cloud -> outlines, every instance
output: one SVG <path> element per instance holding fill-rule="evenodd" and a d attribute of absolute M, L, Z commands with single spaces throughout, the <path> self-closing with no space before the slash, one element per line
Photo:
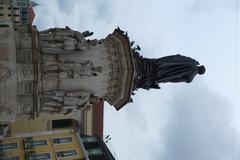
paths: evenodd
<path fill-rule="evenodd" d="M 193 0 L 191 1 L 190 2 L 189 11 L 193 13 L 195 12 L 196 13 L 206 13 L 204 14 L 211 12 L 212 12 L 218 9 L 222 9 L 233 10 L 236 5 L 236 1 L 234 0 L 200 0 L 202 1 L 197 0 Z"/>
<path fill-rule="evenodd" d="M 49 1 L 36 1 L 42 5 L 35 9 L 36 13 L 36 21 L 35 19 L 36 24 L 40 30 L 46 29 L 52 27 L 61 27 L 70 26 L 72 29 L 81 31 L 90 30 L 94 31 L 96 33 L 97 37 L 102 36 L 107 34 L 102 34 L 102 28 L 107 29 L 110 22 L 111 24 L 112 19 L 111 15 L 112 11 L 112 2 L 108 0 L 98 0 L 100 1 L 94 0 L 91 1 L 85 0 L 78 1 L 74 0 L 63 0 L 59 1 L 55 0 Z"/>
<path fill-rule="evenodd" d="M 234 61 L 231 57 L 234 32 L 234 14 L 227 11 L 232 10 L 234 12 L 232 4 L 234 4 L 233 0 L 201 0 L 179 0 L 181 1 L 171 0 L 166 1 L 160 0 L 143 1 L 133 0 L 113 0 L 37 0 L 42 5 L 36 8 L 36 21 L 37 26 L 40 30 L 52 27 L 63 27 L 67 25 L 76 30 L 82 31 L 89 30 L 95 32 L 94 37 L 99 38 L 106 37 L 117 25 L 128 32 L 131 40 L 135 40 L 137 44 L 141 45 L 142 50 L 141 54 L 147 57 L 159 57 L 164 55 L 180 53 L 195 58 L 202 64 L 207 65 L 207 72 L 204 78 L 211 87 L 227 96 L 232 97 L 232 74 L 232 66 Z M 230 126 L 232 109 L 224 97 L 208 88 L 203 82 L 194 80 L 192 84 L 161 84 L 161 90 L 154 90 L 148 91 L 139 90 L 133 98 L 134 103 L 126 106 L 118 112 L 106 105 L 105 113 L 105 134 L 111 134 L 113 144 L 120 159 L 153 159 L 174 160 L 178 159 L 185 160 L 222 160 L 226 160 L 231 159 L 232 136 L 235 132 Z"/>
<path fill-rule="evenodd" d="M 173 160 L 179 159 L 184 160 L 226 160 L 232 158 L 233 140 L 233 135 L 236 133 L 231 126 L 231 116 L 233 111 L 231 107 L 223 96 L 211 90 L 207 87 L 205 83 L 198 81 L 198 83 L 192 84 L 188 87 L 184 86 L 182 87 L 172 95 L 174 98 L 169 105 L 173 109 L 169 116 L 168 122 L 165 126 L 165 130 L 162 134 L 164 141 L 163 143 L 164 147 L 164 151 L 158 153 L 158 149 L 156 146 L 155 150 L 156 159 Z"/>
<path fill-rule="evenodd" d="M 76 5 L 77 3 L 77 5 L 79 9 L 78 12 L 82 14 L 82 15 L 86 15 L 86 17 L 90 17 L 91 16 L 87 16 L 90 12 L 94 13 L 94 18 L 102 20 L 110 20 L 111 16 L 110 12 L 111 13 L 112 12 L 111 9 L 112 1 L 108 0 L 90 0 L 92 1 L 86 0 L 81 0 L 76 3 L 76 1 L 77 0 L 60 0 L 62 1 L 58 1 L 58 8 L 63 12 L 68 14 L 68 13 L 72 12 L 72 9 L 74 9 Z M 82 8 L 89 9 L 91 9 L 86 12 L 83 11 L 86 11 L 81 9 L 80 10 L 79 6 L 82 6 Z"/>

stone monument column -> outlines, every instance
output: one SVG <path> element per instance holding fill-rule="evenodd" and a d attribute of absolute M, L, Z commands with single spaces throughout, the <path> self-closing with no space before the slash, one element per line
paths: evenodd
<path fill-rule="evenodd" d="M 85 99 L 86 103 L 91 100 L 92 97 L 105 100 L 119 109 L 125 104 L 129 102 L 133 83 L 134 70 L 133 57 L 128 38 L 120 29 L 116 29 L 113 34 L 110 34 L 107 38 L 98 40 L 86 39 L 90 32 L 80 32 L 71 30 L 68 26 L 64 28 L 53 28 L 40 32 L 40 36 L 39 38 L 41 43 L 40 47 L 41 53 L 40 55 L 42 60 L 41 65 L 41 73 L 42 93 L 39 94 L 44 97 L 40 106 L 44 106 L 44 108 L 52 108 L 52 106 L 56 106 L 56 108 L 63 108 L 68 98 L 68 93 L 84 92 L 89 94 L 89 99 Z M 76 103 L 82 98 L 75 96 L 70 98 L 76 101 L 72 106 L 76 109 L 84 106 Z M 54 98 L 54 92 L 61 92 L 62 95 Z M 46 96 L 51 92 L 53 97 L 46 100 Z M 127 91 L 125 90 L 125 86 L 127 87 Z"/>
<path fill-rule="evenodd" d="M 32 119 L 43 113 L 52 114 L 59 114 L 66 115 L 87 108 L 100 100 L 106 101 L 118 110 L 127 104 L 132 101 L 131 97 L 138 88 L 147 89 L 155 88 L 159 89 L 161 83 L 174 82 L 183 82 L 190 83 L 197 74 L 202 74 L 206 71 L 204 66 L 200 66 L 198 62 L 192 58 L 180 55 L 172 55 L 156 59 L 146 58 L 142 57 L 138 52 L 141 48 L 138 46 L 134 47 L 132 42 L 129 41 L 128 34 L 119 28 L 116 29 L 104 39 L 93 39 L 87 38 L 94 33 L 88 31 L 82 32 L 72 30 L 68 27 L 62 28 L 51 28 L 44 31 L 38 31 L 35 26 L 16 26 L 10 23 L 0 23 L 0 121 L 13 121 L 20 117 Z"/>

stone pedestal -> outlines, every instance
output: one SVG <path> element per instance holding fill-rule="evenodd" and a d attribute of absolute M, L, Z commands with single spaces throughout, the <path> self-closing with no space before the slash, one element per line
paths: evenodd
<path fill-rule="evenodd" d="M 32 119 L 42 113 L 55 114 L 69 114 L 78 110 L 82 110 L 96 103 L 100 100 L 104 100 L 111 104 L 118 110 L 130 101 L 135 73 L 134 62 L 132 51 L 128 38 L 121 30 L 117 29 L 105 39 L 97 40 L 91 40 L 86 38 L 89 32 L 80 32 L 71 30 L 69 27 L 63 28 L 52 28 L 44 31 L 38 32 L 35 27 L 29 26 L 15 26 L 12 24 L 3 24 L 0 24 L 0 115 L 0 121 L 5 122 L 13 121 L 19 118 Z"/>

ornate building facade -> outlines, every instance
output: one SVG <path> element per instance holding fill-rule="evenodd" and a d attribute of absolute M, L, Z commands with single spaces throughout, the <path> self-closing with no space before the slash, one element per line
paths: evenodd
<path fill-rule="evenodd" d="M 78 116 L 79 111 L 84 110 L 103 100 L 114 106 L 118 110 L 130 101 L 133 84 L 133 78 L 135 73 L 133 57 L 128 37 L 118 28 L 104 39 L 98 40 L 91 40 L 86 38 L 92 34 L 89 31 L 83 32 L 74 31 L 69 28 L 54 28 L 44 31 L 39 32 L 35 27 L 25 26 L 17 26 L 11 23 L 1 23 L 0 42 L 0 105 L 1 122 L 11 122 L 17 119 L 33 119 L 42 115 L 54 115 L 58 114 L 65 115 L 73 115 Z"/>
<path fill-rule="evenodd" d="M 205 67 L 200 65 L 197 61 L 191 58 L 180 55 L 175 55 L 154 59 L 144 58 L 138 52 L 139 46 L 133 47 L 133 42 L 130 42 L 127 33 L 117 28 L 104 39 L 88 39 L 93 33 L 88 31 L 82 32 L 72 30 L 68 27 L 62 28 L 52 28 L 42 31 L 38 31 L 35 27 L 24 25 L 18 26 L 11 23 L 1 23 L 0 28 L 0 122 L 9 122 L 14 121 L 19 118 L 26 119 L 33 119 L 42 115 L 69 115 L 75 117 L 79 116 L 80 111 L 90 108 L 100 101 L 106 101 L 118 110 L 128 103 L 132 101 L 131 97 L 138 88 L 148 89 L 153 88 L 160 88 L 158 83 L 174 82 L 185 82 L 190 83 L 197 74 L 203 74 L 205 71 Z"/>
<path fill-rule="evenodd" d="M 35 15 L 33 8 L 34 7 L 37 5 L 36 3 L 29 0 L 0 0 L 0 21 L 3 22 L 12 22 L 17 25 L 26 24 L 32 24 L 34 19 Z"/>
<path fill-rule="evenodd" d="M 49 131 L 43 130 L 41 128 L 37 128 L 38 123 L 34 123 L 36 126 L 30 126 L 30 130 L 26 128 L 21 129 L 18 133 L 0 140 L 0 159 L 3 160 L 57 160 L 61 159 L 68 160 L 115 160 L 115 158 L 111 152 L 108 148 L 102 137 L 97 134 L 88 135 L 84 134 L 77 124 L 78 123 L 67 126 L 69 123 L 65 120 L 65 126 L 62 124 L 53 130 Z M 40 122 L 44 124 L 44 121 Z"/>

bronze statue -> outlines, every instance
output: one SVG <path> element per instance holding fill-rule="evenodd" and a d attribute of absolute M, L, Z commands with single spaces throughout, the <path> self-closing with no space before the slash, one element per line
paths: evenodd
<path fill-rule="evenodd" d="M 183 56 L 178 54 L 164 57 L 157 59 L 152 59 L 144 58 L 136 54 L 135 56 L 137 59 L 137 77 L 135 81 L 135 88 L 133 89 L 141 88 L 146 89 L 155 88 L 159 89 L 159 83 L 163 83 L 170 82 L 175 83 L 180 82 L 184 82 L 188 83 L 192 82 L 192 81 L 197 74 L 204 74 L 206 69 L 203 65 L 199 65 L 199 62 L 189 57 Z"/>

